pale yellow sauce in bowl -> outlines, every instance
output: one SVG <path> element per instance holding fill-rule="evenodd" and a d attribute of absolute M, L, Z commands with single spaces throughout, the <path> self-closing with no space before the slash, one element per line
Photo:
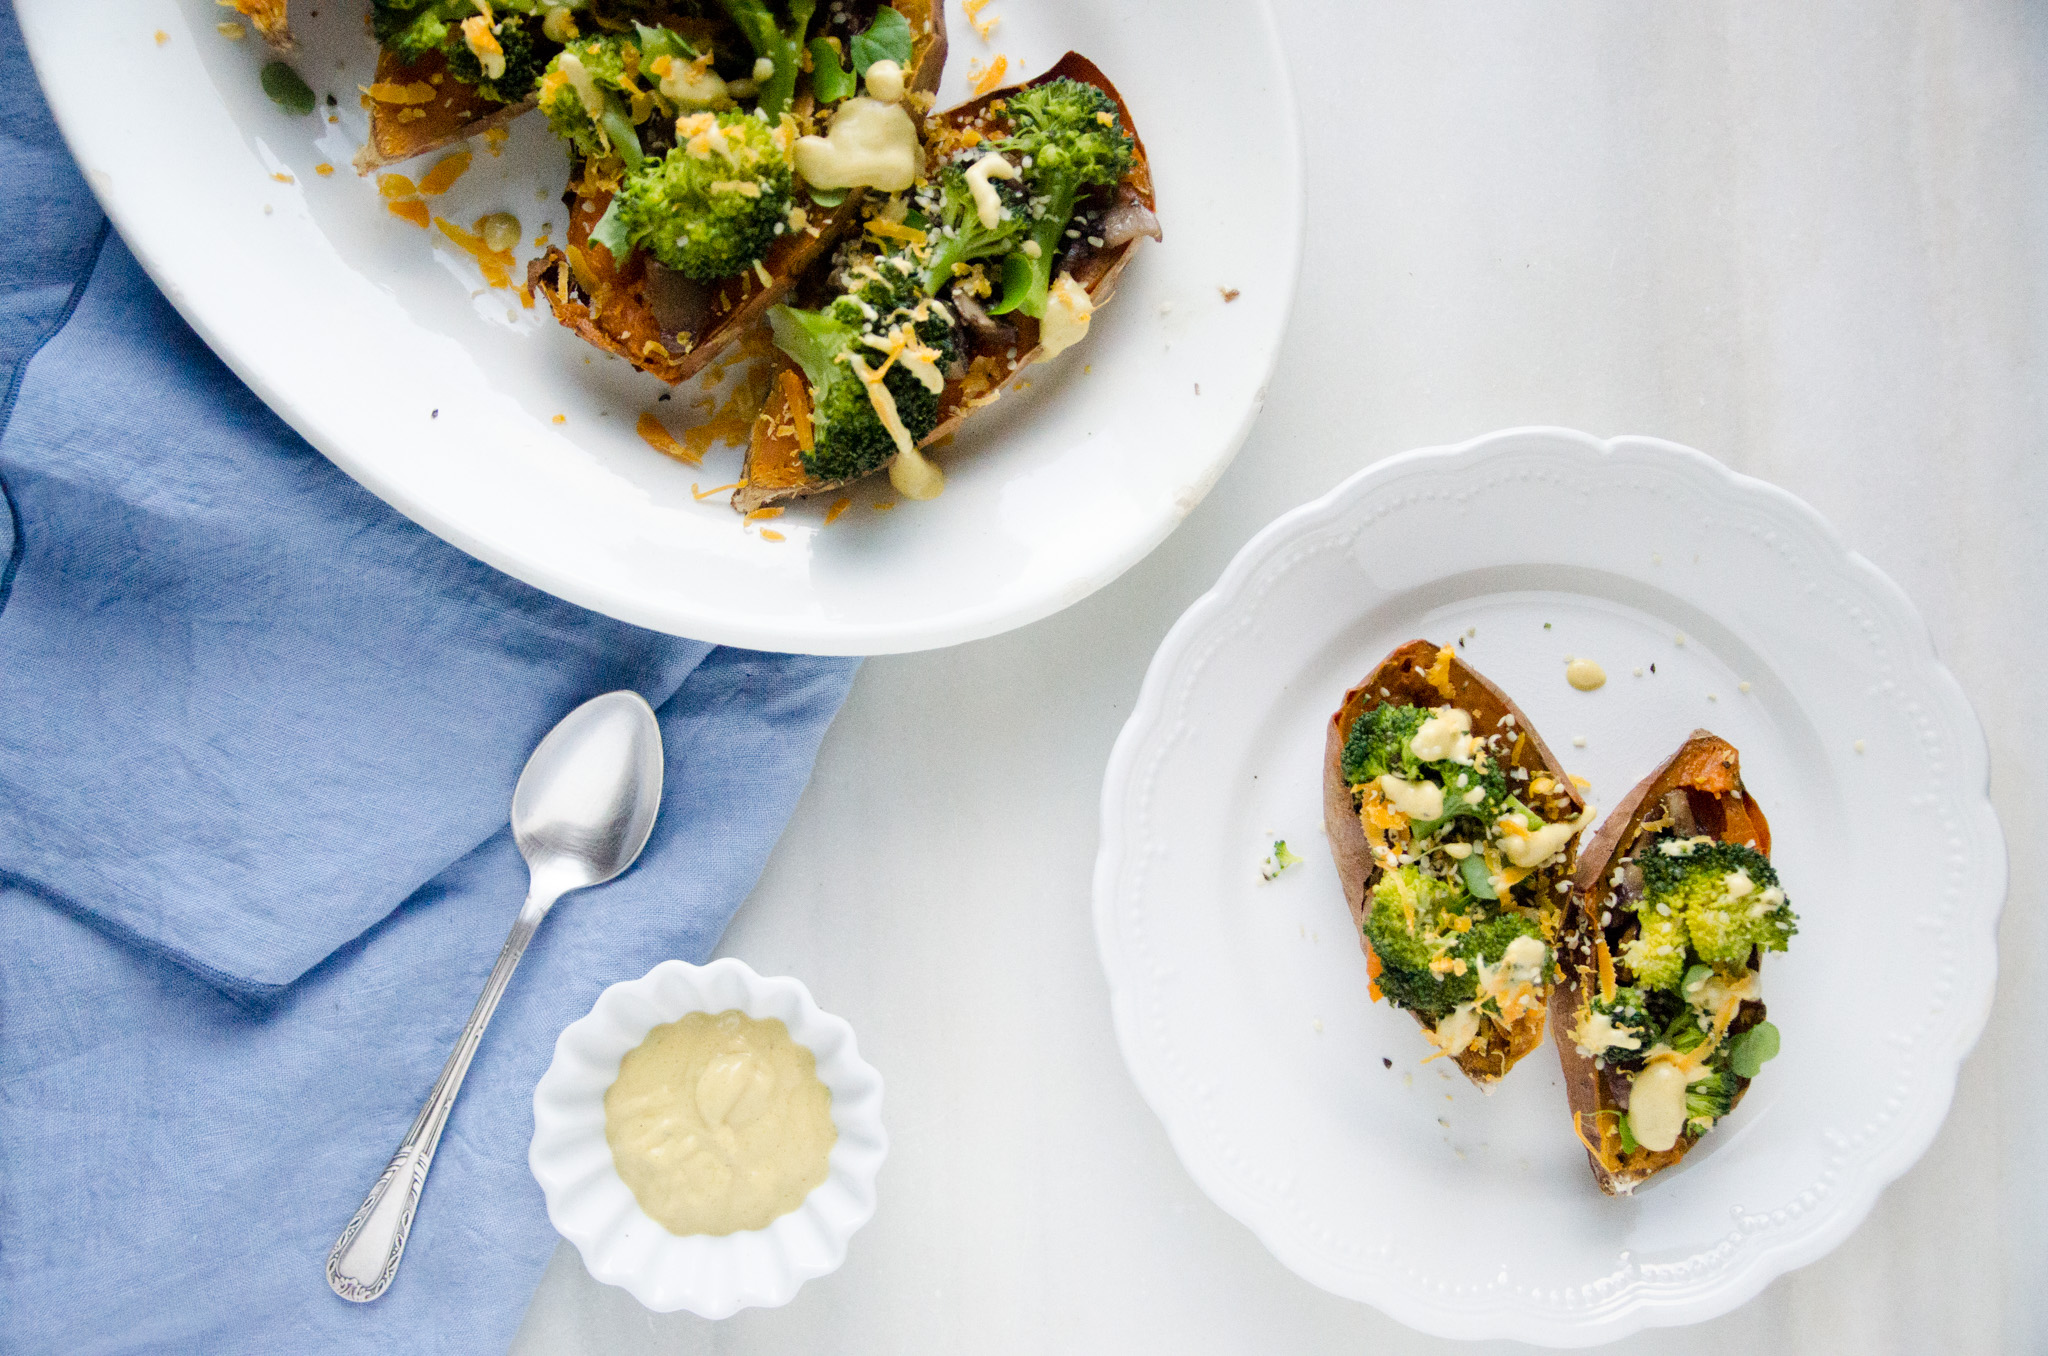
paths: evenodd
<path fill-rule="evenodd" d="M 730 1010 L 716 1014 L 697 1012 L 655 1029 L 621 1060 L 618 1078 L 604 1094 L 605 1131 L 615 1168 L 645 1213 L 673 1233 L 718 1235 L 760 1229 L 795 1209 L 827 1178 L 829 1156 L 838 1136 L 831 1115 L 831 1093 L 818 1077 L 813 1052 L 793 1040 L 783 1021 Z"/>
<path fill-rule="evenodd" d="M 786 1304 L 805 1283 L 839 1267 L 851 1238 L 874 1214 L 876 1177 L 887 1152 L 881 1075 L 861 1058 L 851 1026 L 819 1008 L 800 980 L 761 976 L 735 958 L 722 958 L 703 966 L 666 960 L 642 977 L 607 987 L 588 1014 L 565 1028 L 534 1094 L 534 1137 L 527 1157 L 555 1227 L 577 1248 L 592 1278 L 624 1288 L 651 1311 L 685 1310 L 716 1320 L 744 1307 Z"/>

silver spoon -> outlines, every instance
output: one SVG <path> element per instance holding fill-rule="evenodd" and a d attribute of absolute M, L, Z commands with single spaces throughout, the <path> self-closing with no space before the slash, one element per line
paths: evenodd
<path fill-rule="evenodd" d="M 663 783 L 662 739 L 653 711 L 636 692 L 616 691 L 590 700 L 572 711 L 544 737 L 529 759 L 514 792 L 510 817 L 515 841 L 530 870 L 530 891 L 460 1038 L 404 1140 L 337 1241 L 325 1265 L 329 1286 L 344 1299 L 364 1303 L 380 1297 L 396 1274 L 433 1156 L 466 1072 L 512 974 L 541 921 L 561 894 L 607 882 L 630 867 L 646 844 L 659 808 Z"/>

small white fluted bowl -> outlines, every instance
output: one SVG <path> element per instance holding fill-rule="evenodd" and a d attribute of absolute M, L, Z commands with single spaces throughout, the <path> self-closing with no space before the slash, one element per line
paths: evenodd
<path fill-rule="evenodd" d="M 744 1308 L 787 1304 L 805 1281 L 828 1274 L 842 1264 L 849 1239 L 875 1212 L 875 1179 L 888 1149 L 881 1118 L 882 1079 L 859 1055 L 853 1030 L 844 1020 L 820 1010 L 803 984 L 792 977 L 762 977 L 741 961 L 727 957 L 703 966 L 666 960 L 640 979 L 612 985 L 601 994 L 590 1013 L 565 1028 L 534 1094 L 535 1132 L 528 1159 L 556 1229 L 576 1246 L 590 1275 L 626 1290 L 647 1308 L 661 1313 L 682 1309 L 717 1320 Z M 677 1236 L 646 1214 L 616 1171 L 605 1133 L 604 1094 L 617 1077 L 621 1060 L 654 1029 L 695 1012 L 717 1013 L 737 1009 L 756 1019 L 780 1018 L 795 1041 L 813 1051 L 818 1076 L 831 1092 L 831 1113 L 837 1133 L 826 1178 L 798 1207 L 763 1229 L 720 1236 Z"/>

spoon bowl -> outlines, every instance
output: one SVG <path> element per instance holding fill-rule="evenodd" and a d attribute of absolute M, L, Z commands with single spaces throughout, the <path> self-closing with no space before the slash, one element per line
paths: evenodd
<path fill-rule="evenodd" d="M 511 823 L 515 842 L 536 878 L 544 871 L 565 883 L 563 891 L 605 883 L 627 869 L 641 852 L 653 828 L 663 789 L 662 742 L 654 711 L 638 693 L 628 690 L 604 694 L 577 707 L 547 734 L 531 755 L 513 793 Z"/>

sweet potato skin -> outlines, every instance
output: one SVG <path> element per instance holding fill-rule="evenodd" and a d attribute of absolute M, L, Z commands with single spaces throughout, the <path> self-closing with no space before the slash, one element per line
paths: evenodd
<path fill-rule="evenodd" d="M 472 88 L 448 75 L 445 59 L 437 53 L 408 64 L 388 51 L 379 51 L 375 79 L 377 84 L 408 85 L 426 81 L 435 88 L 435 96 L 423 105 L 401 105 L 370 99 L 370 138 L 353 159 L 359 174 L 365 175 L 378 168 L 436 151 L 509 122 L 534 106 L 533 98 L 506 105 L 485 98 Z M 402 116 L 412 108 L 424 115 L 416 119 Z"/>
<path fill-rule="evenodd" d="M 1641 1184 L 1680 1161 L 1700 1137 L 1687 1133 L 1665 1152 L 1638 1150 L 1623 1160 L 1613 1123 L 1620 1110 L 1610 1099 L 1592 1059 L 1580 1054 L 1572 1035 L 1582 1000 L 1598 984 L 1591 946 L 1599 931 L 1597 919 L 1613 893 L 1607 877 L 1614 862 L 1631 844 L 1641 823 L 1654 815 L 1667 792 L 1684 787 L 1699 811 L 1701 798 L 1708 797 L 1721 813 L 1719 824 L 1699 826 L 1725 841 L 1751 841 L 1768 857 L 1770 832 L 1760 806 L 1741 783 L 1739 755 L 1733 745 L 1704 729 L 1695 729 L 1683 744 L 1616 805 L 1581 854 L 1567 905 L 1565 978 L 1551 993 L 1551 1025 L 1573 1118 L 1598 1185 L 1607 1195 L 1628 1194 Z M 1751 1080 L 1739 1078 L 1732 1107 L 1739 1104 Z M 1758 1021 L 1764 1014 L 1762 1003 L 1753 1006 Z"/>
<path fill-rule="evenodd" d="M 813 481 L 803 470 L 796 440 L 786 431 L 792 422 L 782 383 L 777 381 L 757 423 L 733 506 L 744 513 L 769 504 L 833 491 L 850 484 L 850 480 Z M 1017 329 L 1016 356 L 978 346 L 966 356 L 970 367 L 977 358 L 999 373 L 987 389 L 969 393 L 964 376 L 949 380 L 940 397 L 940 421 L 917 445 L 930 448 L 953 434 L 971 414 L 1013 388 L 1040 352 L 1037 320 L 1015 313 L 1007 318 Z M 1119 190 L 1131 193 L 1150 212 L 1156 205 L 1148 158 L 1127 105 L 1115 87 L 1093 62 L 1071 50 L 1049 69 L 1030 80 L 994 91 L 932 117 L 957 129 L 983 116 L 990 106 L 1025 88 L 1066 77 L 1098 86 L 1115 101 L 1124 124 L 1136 143 L 1134 168 Z M 1098 309 L 1113 297 L 1117 282 L 1140 242 L 1135 239 L 1090 255 L 1077 279 Z M 885 470 L 893 456 L 866 474 Z M 781 357 L 783 367 L 795 371 L 794 364 Z"/>
<path fill-rule="evenodd" d="M 712 324 L 685 353 L 674 353 L 659 345 L 659 330 L 643 293 L 644 265 L 637 252 L 621 267 L 605 247 L 591 245 L 588 236 L 609 205 L 610 193 L 568 194 L 571 214 L 565 245 L 551 248 L 528 265 L 528 286 L 548 304 L 559 322 L 590 343 L 673 385 L 694 377 L 751 328 L 861 219 L 862 192 L 855 192 L 811 222 L 811 230 L 779 236 L 760 266 L 769 276 L 765 283 L 755 271 L 721 280 L 711 293 Z M 937 89 L 947 52 L 943 5 L 932 0 L 889 0 L 911 25 L 917 55 L 905 87 L 916 93 L 929 94 Z M 599 285 L 594 293 L 587 291 L 566 250 L 580 251 L 584 270 Z"/>
<path fill-rule="evenodd" d="M 1381 873 L 1370 851 L 1342 765 L 1343 746 L 1358 716 L 1378 704 L 1399 703 L 1434 708 L 1452 704 L 1472 714 L 1475 730 L 1493 731 L 1505 715 L 1528 737 L 1516 747 L 1509 765 L 1552 777 L 1577 811 L 1584 811 L 1584 799 L 1521 709 L 1496 686 L 1453 654 L 1449 666 L 1449 697 L 1424 677 L 1436 661 L 1441 648 L 1421 638 L 1398 647 L 1362 682 L 1348 691 L 1327 726 L 1323 779 L 1325 827 L 1342 888 L 1369 970 L 1378 963 L 1363 933 L 1372 889 Z M 1513 1024 L 1505 1050 L 1491 1044 L 1464 1052 L 1456 1061 L 1471 1080 L 1482 1087 L 1497 1080 L 1543 1040 L 1544 1013 L 1539 1009 Z M 1426 1029 L 1431 1024 L 1419 1014 L 1411 1014 Z M 1568 871 L 1575 847 L 1566 847 Z"/>

